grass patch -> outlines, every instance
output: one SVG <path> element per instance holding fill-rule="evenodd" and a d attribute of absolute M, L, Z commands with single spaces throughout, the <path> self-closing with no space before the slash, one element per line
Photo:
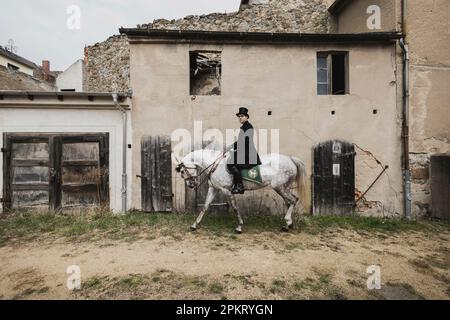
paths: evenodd
<path fill-rule="evenodd" d="M 334 228 L 338 228 L 356 231 L 359 232 L 375 232 L 387 234 L 412 231 L 423 232 L 434 230 L 443 230 L 450 231 L 450 227 L 449 225 L 429 220 L 410 221 L 406 220 L 368 217 L 352 216 L 341 217 L 331 216 L 321 216 L 319 217 L 307 217 L 300 221 L 300 225 L 299 228 L 306 232 L 313 234 L 318 234 L 326 230 Z M 386 239 L 386 236 L 380 235 L 382 238 Z"/>
<path fill-rule="evenodd" d="M 153 213 L 131 212 L 126 215 L 115 215 L 108 212 L 99 211 L 75 215 L 65 215 L 49 213 L 38 213 L 22 212 L 3 215 L 0 219 L 0 247 L 12 242 L 22 242 L 31 241 L 44 237 L 63 237 L 69 240 L 85 240 L 94 241 L 100 239 L 122 240 L 132 242 L 142 239 L 155 239 L 162 236 L 169 237 L 175 241 L 181 241 L 188 233 L 189 226 L 196 219 L 196 214 L 175 214 Z M 338 229 L 345 229 L 363 233 L 389 234 L 409 231 L 426 232 L 437 234 L 450 231 L 450 225 L 427 220 L 415 221 L 358 217 L 353 215 L 352 217 L 306 217 L 296 219 L 296 227 L 291 233 L 300 233 L 319 234 Z M 231 214 L 205 216 L 201 229 L 196 233 L 213 237 L 222 237 L 232 240 L 240 240 L 235 235 L 230 235 L 236 226 L 236 217 Z M 282 216 L 266 215 L 245 215 L 244 220 L 244 230 L 247 234 L 266 232 L 278 233 L 283 223 Z M 291 250 L 297 248 L 296 243 L 286 249 Z"/>
<path fill-rule="evenodd" d="M 219 282 L 208 277 L 202 278 L 196 276 L 186 275 L 165 270 L 158 270 L 150 275 L 140 274 L 131 274 L 126 276 L 110 278 L 108 277 L 94 277 L 86 280 L 82 286 L 82 290 L 73 293 L 76 298 L 99 299 L 156 299 L 199 299 L 212 298 L 217 299 L 224 296 L 225 287 Z"/>
<path fill-rule="evenodd" d="M 115 286 L 117 286 L 121 289 L 126 289 L 130 290 L 134 288 L 138 287 L 143 284 L 143 283 L 145 279 L 143 276 L 139 275 L 129 275 L 129 276 L 119 279 Z"/>
<path fill-rule="evenodd" d="M 82 288 L 85 289 L 92 289 L 100 287 L 104 281 L 108 280 L 108 277 L 100 277 L 96 276 L 82 282 Z"/>
<path fill-rule="evenodd" d="M 209 292 L 215 294 L 220 294 L 224 291 L 224 287 L 221 283 L 215 282 L 211 284 L 210 284 L 209 288 Z"/>

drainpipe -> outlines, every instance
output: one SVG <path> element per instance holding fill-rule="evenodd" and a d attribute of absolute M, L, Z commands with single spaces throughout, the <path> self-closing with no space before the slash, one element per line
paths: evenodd
<path fill-rule="evenodd" d="M 122 213 L 127 213 L 127 151 L 127 111 L 119 104 L 118 99 L 118 93 L 113 93 L 112 96 L 114 104 L 122 114 L 123 128 L 123 141 L 122 154 L 123 158 L 122 179 L 122 186 L 121 190 L 122 198 Z"/>
<path fill-rule="evenodd" d="M 404 199 L 405 219 L 412 219 L 411 211 L 412 195 L 411 187 L 412 181 L 410 168 L 409 147 L 409 99 L 410 95 L 409 80 L 409 46 L 405 43 L 405 39 L 403 37 L 400 41 L 400 46 L 403 51 L 403 117 L 402 130 L 403 152 L 403 166 L 402 164 L 403 171 Z"/>

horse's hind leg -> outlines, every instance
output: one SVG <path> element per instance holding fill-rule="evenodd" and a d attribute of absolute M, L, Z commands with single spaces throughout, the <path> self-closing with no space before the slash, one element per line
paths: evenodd
<path fill-rule="evenodd" d="M 243 220 L 237 206 L 236 200 L 234 195 L 230 195 L 228 198 L 230 204 L 232 208 L 237 215 L 239 224 L 235 230 L 236 233 L 241 234 L 242 232 Z"/>
<path fill-rule="evenodd" d="M 217 194 L 218 190 L 217 190 L 211 186 L 210 186 L 208 190 L 207 196 L 206 199 L 204 206 L 198 217 L 194 223 L 191 227 L 192 232 L 193 231 L 197 230 L 197 229 L 201 222 L 203 218 L 203 217 L 209 208 L 210 205 L 214 199 Z"/>
<path fill-rule="evenodd" d="M 286 225 L 281 229 L 284 231 L 289 231 L 293 226 L 292 214 L 296 206 L 299 201 L 297 197 L 291 193 L 291 192 L 288 187 L 279 187 L 281 188 L 276 188 L 275 191 L 283 198 L 285 202 L 288 207 L 288 209 L 285 216 Z"/>

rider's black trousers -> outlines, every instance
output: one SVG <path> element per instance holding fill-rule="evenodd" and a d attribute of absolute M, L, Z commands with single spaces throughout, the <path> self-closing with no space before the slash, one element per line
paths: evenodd
<path fill-rule="evenodd" d="M 237 165 L 233 164 L 227 164 L 227 168 L 229 172 L 233 175 L 233 183 L 234 185 L 238 184 L 242 184 L 242 177 L 240 171 L 240 170 Z"/>

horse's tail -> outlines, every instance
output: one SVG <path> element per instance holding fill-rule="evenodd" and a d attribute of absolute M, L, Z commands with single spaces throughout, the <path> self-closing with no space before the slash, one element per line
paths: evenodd
<path fill-rule="evenodd" d="M 292 162 L 293 161 L 297 168 L 297 190 L 299 199 L 304 207 L 305 204 L 307 199 L 306 198 L 306 176 L 307 178 L 306 168 L 303 162 L 299 159 L 295 157 L 291 157 Z"/>

